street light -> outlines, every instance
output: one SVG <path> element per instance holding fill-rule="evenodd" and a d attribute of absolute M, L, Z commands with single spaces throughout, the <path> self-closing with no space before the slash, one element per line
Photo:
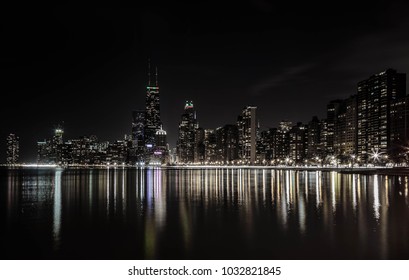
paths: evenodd
<path fill-rule="evenodd" d="M 381 157 L 384 152 L 380 152 L 379 149 L 380 148 L 372 148 L 371 151 L 370 155 L 373 161 L 373 163 L 379 162 L 381 161 Z"/>
<path fill-rule="evenodd" d="M 354 163 L 356 156 L 357 155 L 352 154 L 351 157 L 352 161 L 351 159 L 352 165 L 352 169 L 354 167 Z"/>

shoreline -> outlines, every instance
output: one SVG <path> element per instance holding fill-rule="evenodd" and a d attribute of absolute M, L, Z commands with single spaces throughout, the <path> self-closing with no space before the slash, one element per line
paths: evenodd
<path fill-rule="evenodd" d="M 23 164 L 18 165 L 0 165 L 0 169 L 76 169 L 149 169 L 222 169 L 264 169 L 279 170 L 302 171 L 315 171 L 332 172 L 334 171 L 343 174 L 353 174 L 376 175 L 389 175 L 394 176 L 409 175 L 409 167 L 385 167 L 381 166 L 371 167 L 339 167 L 325 166 L 321 167 L 317 166 L 254 166 L 238 165 L 234 166 L 230 165 L 182 165 L 158 166 L 154 165 L 152 166 L 148 165 L 144 166 L 128 165 L 75 165 L 69 166 L 47 165 Z"/>

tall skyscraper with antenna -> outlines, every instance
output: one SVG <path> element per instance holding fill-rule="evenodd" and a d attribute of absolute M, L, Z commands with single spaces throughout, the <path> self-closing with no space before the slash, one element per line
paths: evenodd
<path fill-rule="evenodd" d="M 157 67 L 155 67 L 155 81 L 156 82 L 152 83 L 151 78 L 151 73 L 150 60 L 148 66 L 148 83 L 146 96 L 145 111 L 145 124 L 144 131 L 145 145 L 148 155 L 155 145 L 155 135 L 157 131 L 161 129 L 162 123 L 160 117 L 160 101 L 158 81 L 158 74 Z"/>

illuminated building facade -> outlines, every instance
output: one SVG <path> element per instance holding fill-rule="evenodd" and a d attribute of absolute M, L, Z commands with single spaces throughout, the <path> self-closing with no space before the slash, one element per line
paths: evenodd
<path fill-rule="evenodd" d="M 195 157 L 195 162 L 204 162 L 205 160 L 205 142 L 204 144 L 205 138 L 205 130 L 202 128 L 200 127 L 196 129 L 195 138 L 195 152 L 194 159 Z"/>
<path fill-rule="evenodd" d="M 314 158 L 318 156 L 321 156 L 321 145 L 320 141 L 321 133 L 321 127 L 320 122 L 317 116 L 314 116 L 310 122 L 308 123 L 307 140 L 307 158 Z"/>
<path fill-rule="evenodd" d="M 17 164 L 19 160 L 19 137 L 12 133 L 7 136 L 6 141 L 7 148 L 6 149 L 6 163 L 9 164 Z"/>
<path fill-rule="evenodd" d="M 408 146 L 409 128 L 409 96 L 405 96 L 405 97 L 394 100 L 391 105 L 391 134 L 390 136 L 391 146 L 389 150 L 390 155 L 398 162 L 403 162 L 408 159 L 406 157 L 409 145 Z"/>
<path fill-rule="evenodd" d="M 277 130 L 272 134 L 272 138 L 274 154 L 276 160 L 282 160 L 286 159 L 289 155 L 289 130 L 290 130 L 292 126 L 292 122 L 288 121 L 281 121 Z"/>
<path fill-rule="evenodd" d="M 217 145 L 216 134 L 214 130 L 215 129 L 205 129 L 204 132 L 204 136 L 205 156 L 205 162 L 213 162 L 217 160 Z"/>
<path fill-rule="evenodd" d="M 293 126 L 289 131 L 289 158 L 292 162 L 297 163 L 301 163 L 305 157 L 306 155 L 306 148 L 307 130 L 306 126 L 301 123 L 297 123 L 297 125 Z"/>
<path fill-rule="evenodd" d="M 242 111 L 237 120 L 237 124 L 239 137 L 238 136 L 239 155 L 240 159 L 246 161 L 247 163 L 254 164 L 256 160 L 256 148 L 257 138 L 256 140 L 257 131 L 256 111 L 257 107 L 251 106 L 246 106 Z"/>
<path fill-rule="evenodd" d="M 144 154 L 145 154 L 145 110 L 136 110 L 132 112 L 132 147 L 130 150 L 130 163 L 140 162 L 144 162 L 145 158 Z"/>
<path fill-rule="evenodd" d="M 391 131 L 394 116 L 392 108 L 395 102 L 405 97 L 406 93 L 406 74 L 402 73 L 397 73 L 397 71 L 392 69 L 387 70 L 372 76 L 358 83 L 357 102 L 357 152 L 359 157 L 364 161 L 368 162 L 370 159 L 370 154 L 375 152 L 380 153 L 387 153 L 391 147 L 391 137 L 395 132 Z"/>
<path fill-rule="evenodd" d="M 196 112 L 192 101 L 186 101 L 184 109 L 184 113 L 182 114 L 181 121 L 179 125 L 179 134 L 177 146 L 178 161 L 182 163 L 193 163 L 195 160 L 195 148 L 196 140 L 195 142 L 196 131 L 198 128 L 198 123 L 196 117 Z"/>
<path fill-rule="evenodd" d="M 155 143 L 155 136 L 157 131 L 161 128 L 162 124 L 160 116 L 160 101 L 158 81 L 157 68 L 156 67 L 155 78 L 155 85 L 151 84 L 150 73 L 150 68 L 148 75 L 149 77 L 146 95 L 145 113 L 144 128 L 144 139 L 146 148 L 148 153 L 153 150 Z"/>
<path fill-rule="evenodd" d="M 159 164 L 165 164 L 169 162 L 169 150 L 167 142 L 167 135 L 166 131 L 161 128 L 156 132 L 155 137 L 155 144 L 153 152 L 153 155 L 151 156 L 150 163 Z"/>
<path fill-rule="evenodd" d="M 344 150 L 345 156 L 349 156 L 357 154 L 357 97 L 358 96 L 354 95 L 345 100 L 345 104 L 346 108 L 345 115 L 345 146 Z"/>
<path fill-rule="evenodd" d="M 219 156 L 218 161 L 229 162 L 235 161 L 239 159 L 239 146 L 238 141 L 239 143 L 238 129 L 236 125 L 225 125 L 217 130 L 216 138 L 217 140 L 218 151 Z"/>
<path fill-rule="evenodd" d="M 334 155 L 335 151 L 335 147 L 334 143 L 335 139 L 335 128 L 340 108 L 343 101 L 341 100 L 332 100 L 327 106 L 326 130 L 326 141 L 325 146 L 326 148 L 323 154 L 323 156 L 330 155 Z"/>

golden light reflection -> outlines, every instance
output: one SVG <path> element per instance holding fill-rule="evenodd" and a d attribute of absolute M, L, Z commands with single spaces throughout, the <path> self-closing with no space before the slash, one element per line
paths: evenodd
<path fill-rule="evenodd" d="M 354 174 L 352 176 L 352 205 L 354 213 L 356 214 L 357 204 L 357 188 L 356 184 L 357 180 L 357 176 L 358 175 Z"/>
<path fill-rule="evenodd" d="M 107 200 L 106 204 L 107 214 L 108 216 L 110 212 L 110 171 L 111 170 L 107 169 L 107 173 L 106 186 L 106 202 Z"/>
<path fill-rule="evenodd" d="M 319 171 L 316 171 L 315 174 L 315 184 L 316 200 L 316 208 L 318 209 L 320 205 L 321 201 L 321 195 L 320 180 Z"/>
<path fill-rule="evenodd" d="M 408 188 L 408 178 L 406 175 L 405 180 L 405 186 L 404 190 L 405 196 L 406 205 L 409 205 L 409 201 Z"/>
<path fill-rule="evenodd" d="M 374 211 L 374 217 L 377 219 L 375 220 L 379 220 L 380 216 L 379 210 L 380 206 L 379 197 L 379 188 L 378 175 L 374 175 L 374 189 L 373 193 L 374 197 L 373 207 Z"/>
<path fill-rule="evenodd" d="M 7 193 L 5 197 L 8 222 L 27 216 L 28 211 L 36 212 L 31 217 L 40 216 L 36 213 L 43 211 L 48 213 L 49 233 L 58 249 L 66 227 L 64 223 L 73 218 L 72 214 L 80 213 L 90 219 L 97 215 L 100 220 L 109 220 L 118 219 L 122 223 L 131 216 L 144 243 L 139 248 L 145 250 L 145 258 L 156 258 L 160 249 L 170 230 L 177 231 L 187 253 L 190 249 L 198 230 L 220 219 L 223 227 L 226 217 L 240 224 L 240 232 L 249 240 L 257 237 L 261 228 L 275 228 L 273 232 L 292 233 L 295 228 L 302 237 L 311 236 L 311 232 L 319 228 L 326 238 L 336 238 L 336 228 L 348 225 L 354 229 L 347 233 L 355 236 L 361 246 L 356 250 L 367 251 L 372 247 L 367 236 L 377 233 L 376 238 L 382 256 L 387 258 L 393 218 L 402 213 L 408 205 L 408 176 L 392 176 L 345 174 L 336 172 L 241 168 L 230 168 L 198 169 L 147 168 L 143 169 L 115 169 L 60 171 L 45 176 L 29 177 L 17 176 L 11 172 L 7 179 Z M 258 226 L 259 221 L 263 221 L 263 227 Z"/>
<path fill-rule="evenodd" d="M 54 248 L 58 249 L 60 241 L 61 218 L 62 204 L 61 206 L 62 201 L 61 188 L 61 175 L 62 171 L 60 170 L 56 170 L 55 172 L 54 187 L 54 193 L 53 214 L 53 226 Z"/>
<path fill-rule="evenodd" d="M 332 172 L 330 173 L 331 175 L 331 192 L 332 200 L 331 198 L 332 206 L 332 210 L 335 215 L 336 209 L 336 183 L 335 179 L 336 175 L 336 172 Z"/>

